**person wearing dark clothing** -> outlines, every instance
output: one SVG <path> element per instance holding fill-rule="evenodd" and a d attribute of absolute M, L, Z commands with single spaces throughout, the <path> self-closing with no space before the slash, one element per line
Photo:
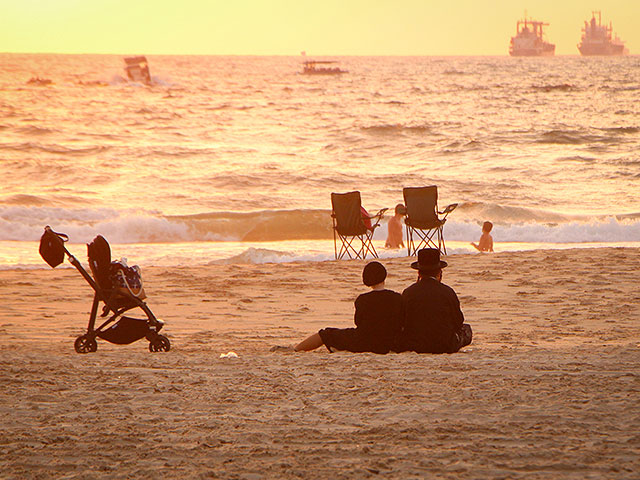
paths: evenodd
<path fill-rule="evenodd" d="M 363 283 L 372 288 L 372 291 L 358 296 L 355 302 L 354 328 L 325 328 L 307 338 L 295 347 L 295 351 L 306 351 L 313 350 L 324 344 L 330 352 L 338 350 L 344 350 L 354 352 L 370 352 L 384 354 L 389 352 L 396 344 L 401 327 L 402 315 L 402 298 L 400 294 L 384 288 L 384 283 L 387 272 L 381 263 L 374 261 L 366 265 L 363 271 Z"/>
<path fill-rule="evenodd" d="M 410 266 L 419 272 L 418 281 L 404 290 L 402 296 L 404 309 L 403 328 L 399 343 L 400 351 L 414 351 L 420 353 L 453 353 L 470 344 L 472 339 L 472 331 L 470 325 L 464 323 L 464 316 L 461 310 L 459 300 L 454 290 L 450 287 L 442 283 L 442 269 L 448 265 L 445 261 L 440 260 L 440 253 L 438 249 L 421 249 L 418 253 L 418 260 Z"/>
<path fill-rule="evenodd" d="M 402 316 L 402 298 L 400 294 L 386 289 L 379 289 L 360 295 L 355 302 L 355 311 L 354 320 L 357 327 L 344 329 L 334 328 L 325 328 L 318 332 L 324 345 L 331 350 L 345 350 L 353 352 L 371 352 L 383 354 L 389 352 L 400 331 L 400 324 Z"/>

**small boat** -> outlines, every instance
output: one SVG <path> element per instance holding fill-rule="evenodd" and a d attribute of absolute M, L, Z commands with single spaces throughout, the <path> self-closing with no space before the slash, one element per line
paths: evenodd
<path fill-rule="evenodd" d="M 107 86 L 110 85 L 106 82 L 98 80 L 93 80 L 83 81 L 81 80 L 77 82 L 77 84 L 83 86 Z"/>
<path fill-rule="evenodd" d="M 586 56 L 603 55 L 603 56 L 622 55 L 628 53 L 624 43 L 617 35 L 613 35 L 611 22 L 608 26 L 601 24 L 601 11 L 592 12 L 592 18 L 589 22 L 585 21 L 580 44 L 577 46 L 582 56 Z M 596 24 L 596 14 L 598 19 Z"/>
<path fill-rule="evenodd" d="M 555 52 L 555 45 L 545 41 L 543 34 L 543 26 L 547 26 L 550 24 L 527 19 L 525 14 L 525 19 L 517 22 L 516 32 L 516 36 L 512 37 L 510 41 L 509 54 L 512 56 L 553 56 Z"/>
<path fill-rule="evenodd" d="M 151 78 L 147 60 L 145 56 L 137 56 L 135 57 L 130 57 L 124 58 L 125 66 L 125 70 L 127 77 L 130 81 L 142 83 L 146 85 L 151 85 Z"/>
<path fill-rule="evenodd" d="M 347 73 L 349 72 L 338 67 L 327 67 L 322 65 L 335 64 L 339 63 L 335 61 L 324 61 L 308 60 L 303 62 L 303 69 L 302 73 L 312 75 L 333 75 Z"/>
<path fill-rule="evenodd" d="M 46 78 L 42 78 L 38 76 L 29 79 L 26 83 L 30 85 L 33 85 L 44 86 L 50 85 L 54 82 L 51 80 Z"/>

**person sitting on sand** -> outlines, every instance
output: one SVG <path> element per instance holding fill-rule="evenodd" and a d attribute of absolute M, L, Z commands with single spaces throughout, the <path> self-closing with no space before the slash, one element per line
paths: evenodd
<path fill-rule="evenodd" d="M 470 344 L 472 339 L 472 331 L 470 325 L 464 323 L 464 318 L 457 295 L 452 288 L 442 283 L 442 269 L 447 266 L 447 262 L 440 260 L 440 253 L 438 249 L 429 248 L 418 250 L 418 260 L 411 264 L 411 268 L 418 270 L 418 281 L 403 291 L 402 296 L 404 310 L 403 327 L 397 351 L 414 351 L 420 353 L 453 353 Z"/>
<path fill-rule="evenodd" d="M 400 331 L 402 315 L 402 299 L 400 294 L 385 288 L 385 281 L 387 274 L 385 267 L 377 261 L 372 261 L 366 265 L 362 273 L 363 283 L 370 287 L 373 291 L 359 295 L 355 301 L 355 328 L 325 328 L 305 339 L 295 347 L 295 351 L 311 351 L 324 344 L 330 352 L 338 350 L 344 350 L 354 352 L 370 352 L 384 354 L 389 352 L 394 345 Z"/>
<path fill-rule="evenodd" d="M 493 225 L 490 221 L 485 221 L 482 228 L 482 234 L 477 245 L 471 241 L 471 245 L 475 247 L 478 251 L 483 252 L 493 252 L 493 240 L 491 235 L 490 235 Z"/>
<path fill-rule="evenodd" d="M 388 234 L 385 246 L 387 248 L 404 248 L 402 228 L 402 219 L 406 214 L 406 207 L 401 203 L 395 206 L 395 215 L 388 221 Z"/>

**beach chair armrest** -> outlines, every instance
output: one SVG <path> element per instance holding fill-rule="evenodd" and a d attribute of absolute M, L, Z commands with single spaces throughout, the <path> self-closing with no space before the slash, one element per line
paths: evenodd
<path fill-rule="evenodd" d="M 382 218 L 385 213 L 388 209 L 389 208 L 383 208 L 379 210 L 375 215 L 371 216 L 371 218 Z"/>
<path fill-rule="evenodd" d="M 438 212 L 438 214 L 442 215 L 446 215 L 445 216 L 452 212 L 458 205 L 458 203 L 452 203 L 454 204 L 447 205 L 444 209 L 444 210 Z"/>
<path fill-rule="evenodd" d="M 381 220 L 388 208 L 382 208 L 374 215 L 369 215 L 368 219 L 372 220 L 372 228 L 374 228 L 379 225 L 380 220 Z"/>

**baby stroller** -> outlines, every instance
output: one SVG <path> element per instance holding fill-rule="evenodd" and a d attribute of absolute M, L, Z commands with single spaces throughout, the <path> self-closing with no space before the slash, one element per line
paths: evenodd
<path fill-rule="evenodd" d="M 76 268 L 95 291 L 87 331 L 75 340 L 74 347 L 77 353 L 88 353 L 97 351 L 96 336 L 115 344 L 130 344 L 145 337 L 149 342 L 149 350 L 153 352 L 170 351 L 170 343 L 167 337 L 158 333 L 162 329 L 164 322 L 156 318 L 144 301 L 145 296 L 141 284 L 138 292 L 127 284 L 125 275 L 116 275 L 121 267 L 117 262 L 111 262 L 111 252 L 108 242 L 99 234 L 88 246 L 88 258 L 92 277 L 66 248 L 64 244 L 68 239 L 67 235 L 54 232 L 48 225 L 41 239 L 39 252 L 43 259 L 53 268 L 62 263 L 66 253 L 71 264 Z M 124 316 L 123 313 L 137 307 L 146 314 L 147 319 L 140 319 Z M 104 303 L 101 317 L 106 317 L 111 314 L 99 327 L 95 328 L 100 301 Z M 124 278 L 125 288 L 122 288 L 120 278 Z"/>

